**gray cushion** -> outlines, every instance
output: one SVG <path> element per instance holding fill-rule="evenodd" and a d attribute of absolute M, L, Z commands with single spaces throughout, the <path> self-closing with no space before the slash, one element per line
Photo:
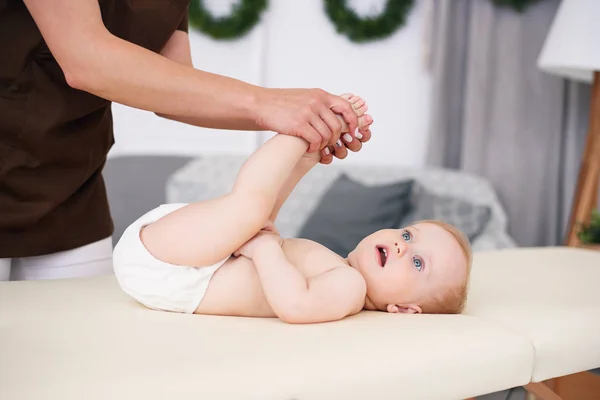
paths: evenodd
<path fill-rule="evenodd" d="M 442 221 L 455 226 L 460 230 L 472 241 L 481 234 L 491 217 L 491 208 L 485 205 L 478 205 L 455 197 L 440 195 L 427 190 L 421 185 L 417 183 L 413 187 L 411 200 L 412 204 L 410 211 L 403 217 L 398 227 L 404 227 L 416 221 L 421 220 L 433 219 Z"/>
<path fill-rule="evenodd" d="M 397 227 L 403 217 L 410 209 L 411 191 L 414 181 L 410 179 L 384 185 L 368 186 L 351 179 L 345 174 L 341 174 L 330 186 L 323 195 L 315 210 L 310 214 L 297 236 L 318 242 L 343 257 L 347 256 L 363 238 L 378 230 Z"/>

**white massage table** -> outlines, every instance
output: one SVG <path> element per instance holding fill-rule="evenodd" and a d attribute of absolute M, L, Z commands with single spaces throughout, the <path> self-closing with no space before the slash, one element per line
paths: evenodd
<path fill-rule="evenodd" d="M 275 319 L 252 319 L 175 314 L 148 310 L 123 294 L 113 277 L 49 281 L 0 283 L 0 399 L 13 400 L 139 400 L 258 399 L 265 400 L 360 399 L 463 399 L 522 385 L 541 393 L 547 388 L 535 382 L 600 367 L 600 252 L 573 248 L 508 249 L 475 255 L 469 301 L 464 315 L 399 315 L 365 312 L 339 322 L 301 326 L 285 324 Z"/>

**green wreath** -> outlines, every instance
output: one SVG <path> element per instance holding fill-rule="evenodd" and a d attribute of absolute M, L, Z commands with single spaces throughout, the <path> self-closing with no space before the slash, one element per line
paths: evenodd
<path fill-rule="evenodd" d="M 359 43 L 383 39 L 389 36 L 406 23 L 407 16 L 414 4 L 414 0 L 387 0 L 384 11 L 379 15 L 375 17 L 361 17 L 348 6 L 346 0 L 325 0 L 325 10 L 329 18 L 336 28 L 337 32 L 346 36 L 352 41 Z"/>
<path fill-rule="evenodd" d="M 253 28 L 257 25 L 260 20 L 262 14 L 267 6 L 267 0 L 241 0 L 233 5 L 233 9 L 230 15 L 225 17 L 214 17 L 205 7 L 203 0 L 192 0 L 189 9 L 189 21 L 190 25 L 209 36 L 215 39 L 222 40 L 228 40 L 237 39 L 244 36 Z"/>
<path fill-rule="evenodd" d="M 504 6 L 512 8 L 517 11 L 522 12 L 530 5 L 534 3 L 541 1 L 539 0 L 493 0 L 493 3 L 497 5 L 498 6 Z"/>

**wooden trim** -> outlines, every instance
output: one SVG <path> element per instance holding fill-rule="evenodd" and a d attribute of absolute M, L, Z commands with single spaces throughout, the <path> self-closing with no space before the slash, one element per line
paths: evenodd
<path fill-rule="evenodd" d="M 526 390 L 535 396 L 536 400 L 564 400 L 560 396 L 555 393 L 547 386 L 543 383 L 531 383 L 525 386 Z"/>
<path fill-rule="evenodd" d="M 578 223 L 589 221 L 592 210 L 598 205 L 598 188 L 600 180 L 600 72 L 596 71 L 594 74 L 594 79 L 589 120 L 589 127 L 582 161 L 580 166 L 576 192 L 573 201 L 567 235 L 566 245 L 570 246 L 577 246 L 579 241 L 577 237 L 577 229 Z"/>
<path fill-rule="evenodd" d="M 572 374 L 565 376 L 554 378 L 555 383 L 553 391 L 565 400 L 596 400 L 600 398 L 600 376 L 588 371 Z"/>

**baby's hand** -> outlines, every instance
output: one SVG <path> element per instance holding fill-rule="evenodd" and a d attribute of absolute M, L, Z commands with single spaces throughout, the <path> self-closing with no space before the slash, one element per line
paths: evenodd
<path fill-rule="evenodd" d="M 253 238 L 248 241 L 232 254 L 236 257 L 243 256 L 248 258 L 252 260 L 258 248 L 260 248 L 263 244 L 267 242 L 271 242 L 276 241 L 280 246 L 284 243 L 279 233 L 272 222 L 268 221 L 265 225 Z"/>

